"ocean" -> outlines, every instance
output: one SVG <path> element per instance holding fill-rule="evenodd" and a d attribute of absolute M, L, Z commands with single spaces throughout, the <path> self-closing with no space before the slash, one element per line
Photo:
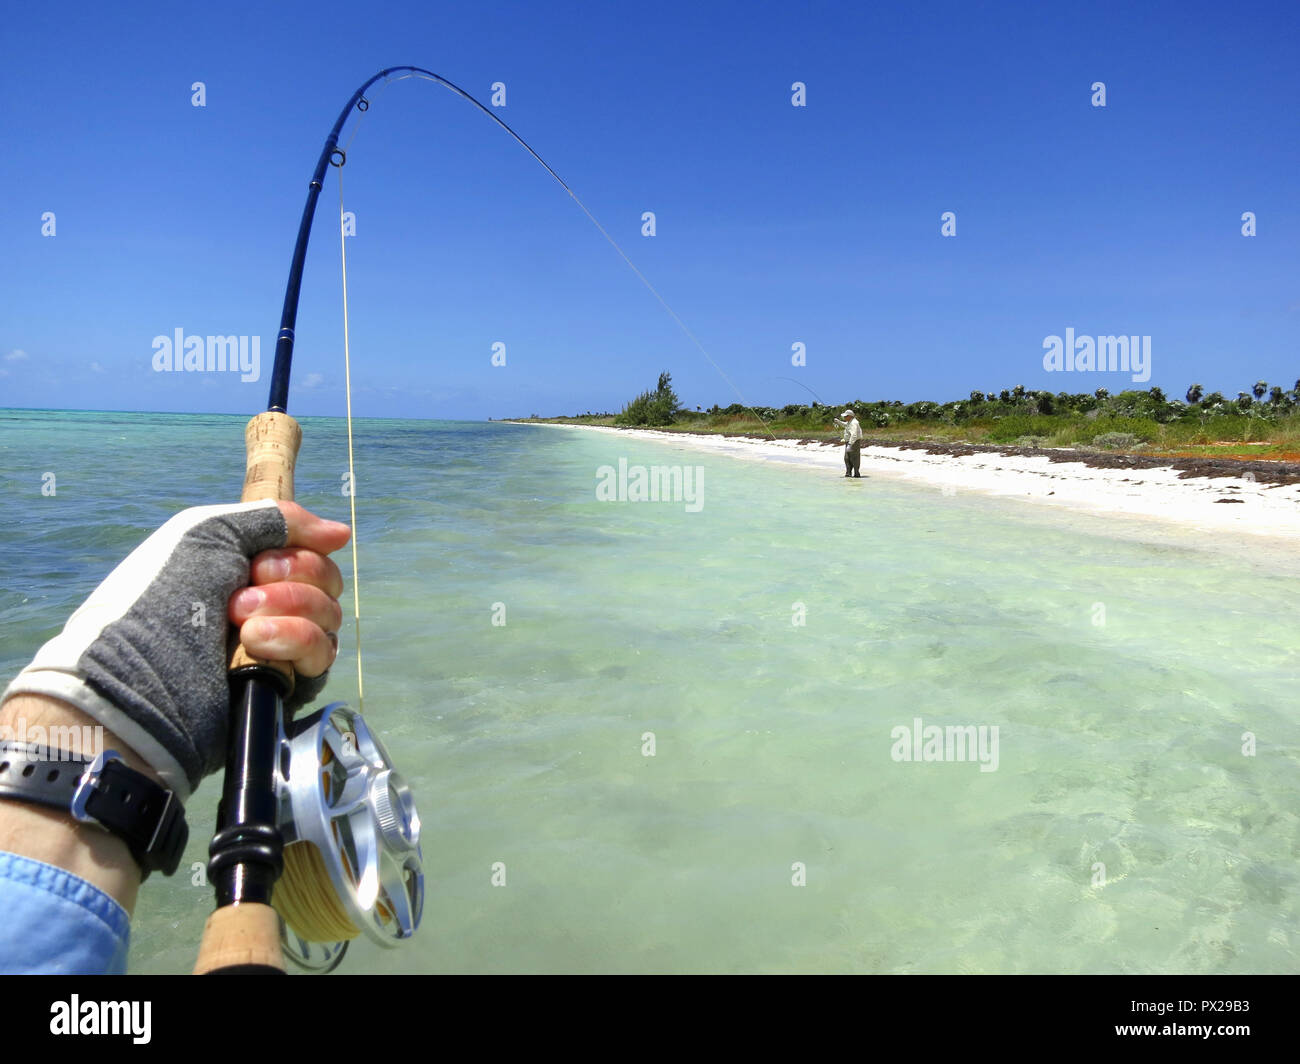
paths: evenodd
<path fill-rule="evenodd" d="M 355 425 L 366 713 L 414 790 L 421 813 L 427 896 L 422 930 L 398 950 L 354 944 L 344 972 L 1284 973 L 1300 970 L 1300 731 L 1295 690 L 1300 569 L 1291 556 L 1176 529 L 871 478 L 845 483 L 837 450 L 828 449 L 824 476 L 777 461 L 744 461 L 624 436 L 494 423 L 362 420 Z M 4 549 L 0 556 L 0 675 L 7 681 L 131 547 L 180 508 L 237 499 L 243 473 L 242 417 L 0 411 Z M 145 883 L 132 932 L 131 972 L 188 973 L 213 899 L 202 874 L 220 786 L 214 777 L 188 803 L 192 839 L 178 875 Z M 305 418 L 297 500 L 324 516 L 347 521 L 346 439 L 340 419 Z M 327 698 L 357 703 L 349 562 L 344 630 Z"/>

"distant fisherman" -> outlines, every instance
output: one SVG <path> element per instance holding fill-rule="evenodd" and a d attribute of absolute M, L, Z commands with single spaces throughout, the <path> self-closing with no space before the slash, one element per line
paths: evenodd
<path fill-rule="evenodd" d="M 860 455 L 862 440 L 862 431 L 859 423 L 852 409 L 846 409 L 841 416 L 846 420 L 835 419 L 834 424 L 843 429 L 843 441 L 845 445 L 844 458 L 846 472 L 845 477 L 860 477 Z"/>

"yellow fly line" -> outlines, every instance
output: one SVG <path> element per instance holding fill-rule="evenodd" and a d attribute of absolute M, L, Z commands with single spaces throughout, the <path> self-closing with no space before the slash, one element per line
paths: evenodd
<path fill-rule="evenodd" d="M 339 215 L 341 251 L 344 353 L 347 437 L 348 443 L 348 492 L 352 533 L 351 541 L 353 574 L 354 622 L 356 637 L 358 697 L 358 709 L 364 715 L 364 701 L 359 596 L 358 538 L 355 502 L 357 484 L 354 461 L 351 395 L 346 252 L 346 228 L 342 181 L 343 166 L 338 166 L 337 171 L 339 194 Z"/>

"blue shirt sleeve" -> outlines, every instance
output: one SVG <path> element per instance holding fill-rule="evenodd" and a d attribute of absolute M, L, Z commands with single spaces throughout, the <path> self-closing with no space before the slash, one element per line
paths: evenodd
<path fill-rule="evenodd" d="M 129 938 L 129 918 L 123 907 L 105 892 L 72 873 L 43 862 L 0 851 L 0 911 L 5 915 L 0 925 L 0 974 L 125 974 Z"/>

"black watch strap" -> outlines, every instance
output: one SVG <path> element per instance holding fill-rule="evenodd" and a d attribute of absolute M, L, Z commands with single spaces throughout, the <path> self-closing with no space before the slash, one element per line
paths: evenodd
<path fill-rule="evenodd" d="M 176 871 L 189 836 L 183 806 L 175 794 L 124 763 L 116 752 L 107 751 L 93 763 L 70 755 L 60 760 L 30 759 L 26 743 L 0 742 L 0 797 L 24 801 L 71 813 L 77 820 L 98 825 L 124 841 L 146 877 L 156 869 L 169 876 Z"/>

